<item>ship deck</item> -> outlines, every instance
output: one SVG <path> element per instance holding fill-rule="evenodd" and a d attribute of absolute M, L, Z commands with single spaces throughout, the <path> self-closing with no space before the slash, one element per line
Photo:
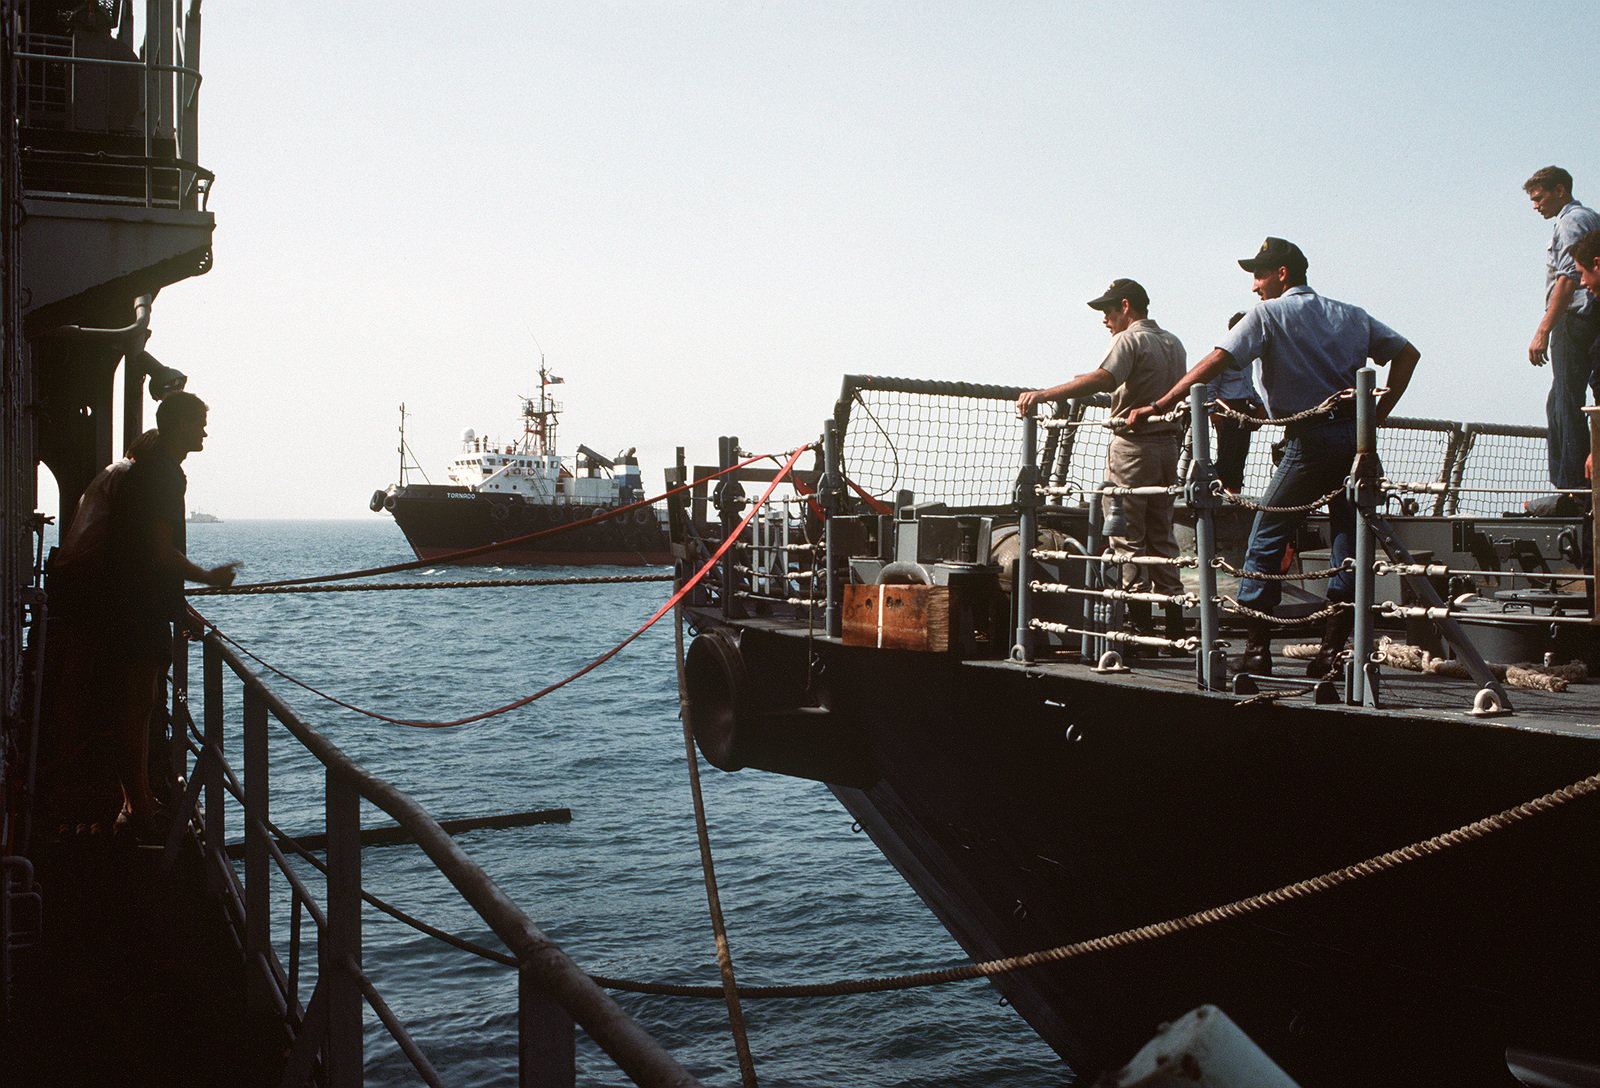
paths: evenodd
<path fill-rule="evenodd" d="M 246 1008 L 246 972 L 240 955 L 205 889 L 197 855 L 186 853 L 169 876 L 160 874 L 161 851 L 98 838 L 74 839 L 43 845 L 34 852 L 35 877 L 45 896 L 40 940 L 18 952 L 9 1037 L 0 1048 L 6 1055 L 5 1083 L 17 1085 L 184 1085 L 196 1088 L 252 1088 L 279 1082 L 285 1044 L 281 1025 L 270 1016 L 251 1017 Z"/>
<path fill-rule="evenodd" d="M 1570 683 L 1565 691 L 1557 692 L 1504 685 L 1513 712 L 1482 716 L 1470 714 L 1478 686 L 1469 679 L 1421 673 L 1388 666 L 1381 668 L 1377 713 L 1388 713 L 1400 718 L 1450 719 L 1600 739 L 1600 676 Z M 1127 662 L 1127 672 L 1101 672 L 1075 654 L 1042 655 L 1026 668 L 1038 673 L 1106 683 L 1192 693 L 1196 691 L 1195 662 L 1192 656 L 1170 657 L 1148 652 Z M 1305 678 L 1303 661 L 1283 656 L 1283 647 L 1308 641 L 1304 635 L 1274 640 L 1274 677 L 1260 680 L 1258 685 L 1265 698 L 1304 706 L 1313 702 L 1311 686 Z M 840 643 L 787 619 L 748 618 L 737 621 L 742 626 L 789 634 L 825 642 Z M 1014 671 L 1023 667 L 1008 660 L 964 660 L 971 667 Z M 1354 707 L 1338 702 L 1323 705 L 1331 713 L 1354 711 Z M 1248 697 L 1221 691 L 1210 697 L 1238 702 Z M 1360 708 L 1363 714 L 1375 713 L 1372 708 Z"/>
<path fill-rule="evenodd" d="M 1505 686 L 1513 713 L 1480 717 L 1470 714 L 1477 685 L 1468 679 L 1426 674 L 1388 667 L 1381 669 L 1378 710 L 1391 712 L 1398 716 L 1469 719 L 1574 735 L 1600 737 L 1600 679 L 1571 683 L 1563 693 Z M 1043 671 L 1081 677 L 1088 675 L 1109 683 L 1157 687 L 1170 691 L 1195 691 L 1195 664 L 1192 658 L 1142 657 L 1131 662 L 1127 673 L 1097 673 L 1092 666 L 1077 660 L 1040 660 L 1034 667 Z M 1283 657 L 1277 642 L 1273 678 L 1259 680 L 1259 689 L 1273 698 L 1308 704 L 1312 699 L 1302 661 Z M 1009 662 L 973 663 L 1000 668 L 1018 668 Z M 1352 709 L 1342 703 L 1325 704 L 1330 711 Z M 1241 700 L 1247 697 L 1224 692 L 1217 697 Z"/>

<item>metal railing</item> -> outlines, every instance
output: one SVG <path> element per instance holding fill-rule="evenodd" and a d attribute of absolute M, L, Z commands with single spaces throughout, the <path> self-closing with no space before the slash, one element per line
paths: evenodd
<path fill-rule="evenodd" d="M 841 471 L 865 491 L 887 500 L 901 491 L 963 507 L 1009 507 L 1016 468 L 1017 419 L 1014 406 L 1021 387 L 857 375 L 847 375 L 832 418 L 839 437 Z M 1449 491 L 1424 502 L 1419 511 L 1441 516 L 1491 514 L 1518 507 L 1525 498 L 1548 493 L 1545 429 L 1533 426 L 1460 422 L 1392 416 L 1379 429 L 1379 451 L 1390 474 L 1396 479 L 1430 480 L 1451 485 Z M 1042 484 L 1094 483 L 1102 479 L 1111 432 L 1105 427 L 1110 399 L 1103 395 L 1065 402 L 1056 408 L 1057 418 L 1071 424 L 1056 430 L 1040 425 L 1038 471 Z M 1275 470 L 1270 448 L 1282 435 L 1282 425 L 1264 421 L 1253 437 L 1244 471 L 1244 494 L 1259 494 Z"/>
<path fill-rule="evenodd" d="M 132 3 L 126 0 L 119 6 L 115 36 L 109 27 L 67 29 L 42 21 L 58 12 L 28 9 L 15 58 L 18 118 L 24 134 L 22 152 L 24 187 L 30 196 L 203 210 L 214 175 L 198 165 L 198 97 L 202 79 L 198 64 L 201 22 L 197 1 L 184 13 L 182 0 L 145 0 L 140 50 L 132 48 Z"/>
<path fill-rule="evenodd" d="M 1191 465 L 1183 491 L 1195 522 L 1200 591 L 1195 601 L 1200 619 L 1198 639 L 1159 638 L 1114 632 L 1090 616 L 1082 630 L 1043 621 L 1033 615 L 1033 594 L 1067 592 L 1113 601 L 1127 599 L 1164 600 L 1153 594 L 1134 594 L 1092 586 L 1082 590 L 1032 579 L 1030 561 L 1037 549 L 1035 514 L 1045 493 L 1058 489 L 1038 485 L 1036 421 L 1031 412 L 1022 420 L 1022 458 L 1016 502 L 1020 513 L 1020 550 L 1016 581 L 1016 632 L 1011 658 L 1024 665 L 1035 662 L 1034 635 L 1042 631 L 1085 636 L 1085 651 L 1106 652 L 1112 641 L 1134 642 L 1196 655 L 1196 680 L 1201 690 L 1222 691 L 1228 679 L 1219 636 L 1220 604 L 1215 575 L 1219 560 L 1213 516 L 1224 494 L 1211 461 L 1203 389 L 1192 387 L 1187 407 L 1192 441 Z M 1355 524 L 1353 564 L 1354 604 L 1328 604 L 1328 611 L 1348 606 L 1353 612 L 1353 654 L 1344 667 L 1344 701 L 1352 705 L 1379 706 L 1378 659 L 1374 657 L 1376 613 L 1375 580 L 1380 548 L 1424 607 L 1414 610 L 1433 623 L 1479 687 L 1473 713 L 1510 713 L 1511 704 L 1505 690 L 1434 586 L 1417 571 L 1405 543 L 1382 512 L 1387 498 L 1403 488 L 1378 475 L 1379 430 L 1375 371 L 1363 367 L 1354 389 L 1356 460 L 1344 486 Z M 1458 486 L 1464 469 L 1459 461 L 1471 447 L 1475 426 L 1425 423 L 1409 429 L 1446 433 L 1463 441 L 1450 443 L 1444 478 L 1436 484 L 1440 502 Z M 1283 622 L 1233 602 L 1232 610 L 1268 624 Z M 1234 679 L 1235 693 L 1256 694 L 1254 676 Z M 1332 495 L 1304 507 L 1255 507 L 1285 513 L 1322 507 Z M 1106 488 L 1105 492 L 1164 492 L 1168 487 Z M 1244 571 L 1240 578 L 1280 579 L 1287 576 Z M 1091 524 L 1090 556 L 1099 553 Z M 1091 489 L 1075 489 L 1094 497 L 1101 492 Z M 1108 556 L 1106 562 L 1131 562 Z"/>
<path fill-rule="evenodd" d="M 298 1087 L 314 1080 L 338 1088 L 362 1085 L 364 1073 L 363 1001 L 369 1006 L 427 1085 L 443 1083 L 362 969 L 361 801 L 365 800 L 391 816 L 512 953 L 518 976 L 518 1084 L 571 1087 L 576 1079 L 575 1025 L 580 1026 L 635 1084 L 687 1087 L 699 1083 L 530 920 L 414 799 L 355 763 L 304 721 L 213 630 L 203 637 L 199 725 L 193 717 L 186 642 L 174 656 L 173 719 L 186 788 L 167 849 L 170 856 L 185 830 L 194 832 L 202 850 L 208 885 L 219 896 L 249 966 L 263 984 L 250 989 L 256 1012 L 269 1011 L 284 1021 L 293 1039 L 282 1084 Z M 300 744 L 324 769 L 326 853 L 325 905 L 291 867 L 271 825 L 269 733 L 274 724 Z M 223 689 L 226 669 L 242 683 L 242 781 L 223 751 L 229 716 Z M 288 966 L 284 965 L 272 943 L 274 877 L 288 883 Z M 302 1002 L 303 918 L 312 921 L 317 969 L 313 992 Z M 242 874 L 227 855 L 227 833 L 234 819 L 242 820 L 244 839 Z"/>

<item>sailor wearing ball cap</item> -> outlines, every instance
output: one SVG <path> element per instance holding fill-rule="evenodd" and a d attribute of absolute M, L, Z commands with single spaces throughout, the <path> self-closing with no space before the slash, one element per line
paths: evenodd
<path fill-rule="evenodd" d="M 1037 403 L 1112 392 L 1112 418 L 1120 420 L 1136 405 L 1147 404 L 1182 376 L 1187 361 L 1182 343 L 1147 317 L 1150 301 L 1144 287 L 1132 279 L 1118 278 L 1086 305 L 1101 313 L 1104 326 L 1113 336 L 1106 355 L 1097 368 L 1050 389 L 1026 391 L 1018 397 L 1018 414 L 1025 414 Z M 1122 488 L 1176 483 L 1180 428 L 1175 422 L 1161 422 L 1137 432 L 1114 433 L 1108 451 L 1107 477 Z M 1113 554 L 1175 557 L 1179 554 L 1173 533 L 1173 499 L 1171 495 L 1143 496 L 1123 497 L 1124 535 L 1109 537 Z M 1175 567 L 1128 565 L 1123 566 L 1123 587 L 1176 595 L 1184 591 Z M 1180 637 L 1181 612 L 1168 611 L 1169 637 Z M 1134 609 L 1136 624 L 1142 621 L 1149 607 Z"/>
<path fill-rule="evenodd" d="M 1379 422 L 1391 413 L 1408 384 L 1421 355 L 1407 339 L 1356 306 L 1320 296 L 1306 283 L 1307 259 L 1298 246 L 1280 237 L 1267 237 L 1254 255 L 1237 263 L 1253 276 L 1253 291 L 1262 299 L 1196 366 L 1151 405 L 1133 410 L 1127 419 L 1131 425 L 1179 404 L 1193 385 L 1210 380 L 1235 361 L 1256 360 L 1255 376 L 1270 418 L 1288 417 L 1319 405 L 1331 395 L 1354 386 L 1356 372 L 1370 359 L 1389 368 L 1387 389 L 1376 405 Z M 1284 457 L 1260 500 L 1263 507 L 1294 507 L 1313 502 L 1332 491 L 1350 474 L 1355 452 L 1354 412 L 1335 411 L 1285 426 Z M 1245 570 L 1273 574 L 1282 573 L 1289 544 L 1306 513 L 1262 513 L 1255 520 L 1245 558 Z M 1354 510 L 1341 492 L 1329 505 L 1334 567 L 1354 554 Z M 1308 675 L 1323 676 L 1348 637 L 1353 618 L 1347 607 L 1330 616 L 1319 654 L 1307 668 Z M 1244 656 L 1236 663 L 1244 672 L 1270 674 L 1270 624 L 1252 620 Z M 1270 614 L 1280 602 L 1279 582 L 1242 578 L 1237 602 L 1249 608 Z M 1344 568 L 1329 582 L 1329 603 L 1353 601 L 1354 575 Z"/>

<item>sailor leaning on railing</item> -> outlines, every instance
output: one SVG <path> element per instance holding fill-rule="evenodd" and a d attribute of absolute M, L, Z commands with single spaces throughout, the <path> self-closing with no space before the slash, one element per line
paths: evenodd
<path fill-rule="evenodd" d="M 1600 228 L 1581 236 L 1567 251 L 1578 273 L 1581 288 L 1589 294 L 1595 306 L 1600 309 Z M 1590 350 L 1590 374 L 1600 373 L 1600 338 L 1596 338 Z M 1584 460 L 1584 479 L 1592 479 L 1593 457 L 1592 452 Z"/>
<path fill-rule="evenodd" d="M 1537 170 L 1522 186 L 1536 211 L 1554 225 L 1545 256 L 1545 307 L 1529 348 L 1529 362 L 1537 368 L 1549 363 L 1551 387 L 1546 406 L 1549 479 L 1558 493 L 1583 487 L 1578 468 L 1589 446 L 1589 427 L 1582 414 L 1587 386 L 1593 385 L 1600 400 L 1591 351 L 1600 334 L 1600 307 L 1583 286 L 1570 249 L 1586 234 L 1600 228 L 1600 215 L 1574 199 L 1572 174 L 1556 165 Z M 1528 512 L 1545 515 L 1578 514 L 1572 495 L 1562 493 L 1528 504 Z"/>
<path fill-rule="evenodd" d="M 1119 420 L 1137 405 L 1148 403 L 1182 376 L 1187 360 L 1180 340 L 1148 318 L 1149 298 L 1144 288 L 1132 279 L 1119 278 L 1087 305 L 1099 312 L 1113 339 L 1100 366 L 1049 389 L 1025 391 L 1017 398 L 1018 415 L 1026 415 L 1036 404 L 1085 396 L 1098 392 L 1112 392 L 1111 416 Z M 1163 421 L 1134 431 L 1114 430 L 1108 450 L 1107 478 L 1116 487 L 1171 485 L 1177 481 L 1181 428 L 1175 421 Z M 1112 555 L 1176 557 L 1179 553 L 1174 534 L 1173 493 L 1103 496 L 1108 513 L 1113 504 L 1121 504 L 1121 532 L 1107 531 Z M 1183 638 L 1182 581 L 1174 565 L 1122 565 L 1121 586 L 1126 591 L 1154 592 L 1174 599 L 1163 602 L 1168 639 Z M 1134 599 L 1128 607 L 1134 626 L 1142 630 L 1149 626 L 1152 602 Z"/>
<path fill-rule="evenodd" d="M 1236 361 L 1257 359 L 1257 387 L 1262 391 L 1269 418 L 1282 419 L 1301 413 L 1354 386 L 1356 373 L 1368 359 L 1390 368 L 1386 389 L 1376 405 L 1379 423 L 1391 413 L 1407 387 L 1421 355 L 1409 341 L 1356 306 L 1321 296 L 1306 284 L 1307 259 L 1295 244 L 1269 236 L 1255 255 L 1238 263 L 1254 275 L 1253 290 L 1262 300 L 1208 354 L 1163 395 L 1129 413 L 1126 421 L 1134 429 L 1180 405 L 1191 386 L 1208 381 Z M 1353 401 L 1341 400 L 1333 410 L 1286 425 L 1283 458 L 1260 500 L 1264 508 L 1296 507 L 1338 490 L 1329 503 L 1333 567 L 1345 567 L 1354 554 L 1355 518 L 1353 506 L 1340 489 L 1357 454 Z M 1272 574 L 1283 572 L 1289 543 L 1307 513 L 1262 511 L 1256 518 L 1246 550 L 1245 571 Z M 1307 667 L 1307 675 L 1321 677 L 1350 635 L 1354 614 L 1344 606 L 1328 617 L 1318 654 Z M 1271 626 L 1266 620 L 1249 619 L 1247 647 L 1235 667 L 1254 674 L 1271 674 Z M 1272 613 L 1281 595 L 1281 583 L 1244 577 L 1238 595 L 1239 604 L 1262 613 Z M 1354 596 L 1353 572 L 1345 568 L 1329 581 L 1328 603 L 1350 605 Z"/>

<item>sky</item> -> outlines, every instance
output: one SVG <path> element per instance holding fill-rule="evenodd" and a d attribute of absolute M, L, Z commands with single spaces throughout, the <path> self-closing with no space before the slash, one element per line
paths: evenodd
<path fill-rule="evenodd" d="M 487 0 L 469 5 L 208 1 L 204 5 L 200 162 L 216 173 L 214 269 L 160 292 L 148 348 L 212 405 L 208 447 L 188 460 L 189 506 L 226 518 L 369 518 L 368 497 L 397 480 L 399 404 L 416 458 L 438 482 L 465 429 L 510 438 L 542 357 L 562 378 L 561 450 L 637 448 L 652 493 L 679 445 L 692 463 L 712 463 L 721 434 L 756 452 L 782 451 L 815 439 L 847 372 L 1046 387 L 1098 364 L 1108 335 L 1086 302 L 1118 275 L 1139 279 L 1152 297 L 1151 315 L 1200 358 L 1253 296 L 1238 263 L 1270 233 L 1300 244 L 1319 292 L 1359 304 L 1415 342 L 1423 358 L 1400 415 L 1541 424 L 1549 375 L 1526 362 L 1543 299 L 1543 252 L 1551 231 L 1520 189 L 1533 170 L 1554 162 L 1575 174 L 1577 196 L 1600 204 L 1600 146 L 1579 72 L 1593 71 L 1600 31 L 1531 6 L 1466 2 L 1335 5 L 858 0 Z"/>

